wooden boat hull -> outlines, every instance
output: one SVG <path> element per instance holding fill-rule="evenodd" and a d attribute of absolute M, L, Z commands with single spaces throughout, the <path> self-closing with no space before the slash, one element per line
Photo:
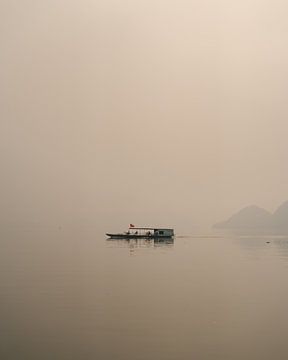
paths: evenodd
<path fill-rule="evenodd" d="M 150 235 L 144 234 L 114 234 L 106 233 L 107 236 L 112 239 L 171 239 L 174 237 L 170 236 L 162 236 L 151 234 Z"/>

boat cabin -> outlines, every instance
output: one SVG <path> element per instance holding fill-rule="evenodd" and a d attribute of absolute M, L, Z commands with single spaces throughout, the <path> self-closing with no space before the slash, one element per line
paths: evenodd
<path fill-rule="evenodd" d="M 141 227 L 130 226 L 129 231 L 128 233 L 132 235 L 132 234 L 139 235 L 144 235 L 148 237 L 151 236 L 156 238 L 161 237 L 173 237 L 174 235 L 174 231 L 173 229 L 161 228 Z"/>
<path fill-rule="evenodd" d="M 154 229 L 154 236 L 157 237 L 170 237 L 174 236 L 174 230 L 172 229 Z"/>

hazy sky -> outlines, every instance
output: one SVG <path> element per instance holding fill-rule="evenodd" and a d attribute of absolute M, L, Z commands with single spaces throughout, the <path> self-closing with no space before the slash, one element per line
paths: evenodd
<path fill-rule="evenodd" d="M 198 224 L 211 224 L 225 218 L 243 206 L 257 204 L 273 211 L 280 203 L 288 198 L 288 147 L 287 96 L 288 92 L 287 3 L 281 0 L 203 0 L 97 0 L 2 0 L 0 4 L 1 122 L 0 126 L 1 196 L 1 222 L 52 220 L 59 224 L 65 221 L 91 221 L 114 230 L 133 222 L 140 225 L 169 225 L 185 231 Z"/>

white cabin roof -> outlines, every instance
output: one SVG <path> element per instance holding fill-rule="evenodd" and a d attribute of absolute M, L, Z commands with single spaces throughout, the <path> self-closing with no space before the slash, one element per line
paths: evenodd
<path fill-rule="evenodd" d="M 152 230 L 156 231 L 159 230 L 163 231 L 166 230 L 171 231 L 175 230 L 171 228 L 167 228 L 151 227 L 138 227 L 134 226 L 132 227 L 128 227 L 131 229 L 146 230 Z"/>

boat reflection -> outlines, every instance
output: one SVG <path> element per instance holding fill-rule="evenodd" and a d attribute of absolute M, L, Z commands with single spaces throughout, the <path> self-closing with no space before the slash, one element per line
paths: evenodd
<path fill-rule="evenodd" d="M 107 238 L 106 241 L 107 246 L 112 247 L 116 247 L 137 248 L 170 248 L 174 246 L 174 239 L 172 238 L 158 238 L 148 239 L 150 238 L 136 239 L 129 238 L 117 239 Z"/>

